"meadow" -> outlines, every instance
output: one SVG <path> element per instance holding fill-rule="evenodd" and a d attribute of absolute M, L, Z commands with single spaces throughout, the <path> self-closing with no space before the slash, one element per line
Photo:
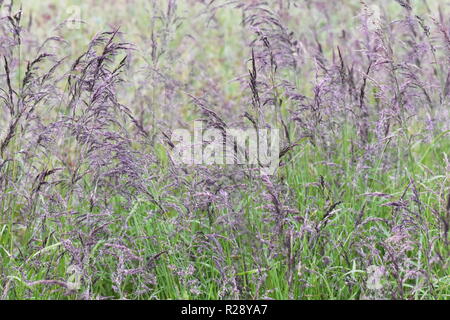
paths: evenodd
<path fill-rule="evenodd" d="M 64 0 L 18 1 L 0 0 L 0 299 L 330 299 L 353 300 L 366 299 L 450 299 L 450 139 L 450 2 L 438 0 L 353 0 L 333 1 L 311 0 Z M 280 138 L 277 168 L 272 174 L 261 174 L 261 163 L 187 164 L 175 162 L 173 133 L 180 129 L 192 131 L 195 120 L 226 135 L 228 127 L 278 130 Z M 248 154 L 234 145 L 236 154 Z M 212 141 L 201 141 L 202 148 Z"/>

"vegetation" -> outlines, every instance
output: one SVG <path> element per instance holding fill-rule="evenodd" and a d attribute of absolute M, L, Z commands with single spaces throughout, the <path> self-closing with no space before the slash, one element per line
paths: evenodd
<path fill-rule="evenodd" d="M 0 299 L 450 299 L 449 231 L 450 223 L 450 8 L 438 0 L 327 1 L 309 0 L 201 0 L 25 1 L 21 4 L 0 0 Z M 206 128 L 268 128 L 280 130 L 280 162 L 274 175 L 260 175 L 259 165 L 184 165 L 174 162 L 172 132 L 180 128 L 189 129 L 201 118 Z"/>

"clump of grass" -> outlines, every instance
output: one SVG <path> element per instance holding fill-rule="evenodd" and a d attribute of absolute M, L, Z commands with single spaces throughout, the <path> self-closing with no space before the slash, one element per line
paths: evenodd
<path fill-rule="evenodd" d="M 47 36 L 41 44 L 34 40 L 39 28 L 51 29 L 47 23 L 34 30 L 25 10 L 8 3 L 0 20 L 1 45 L 0 104 L 0 298 L 6 299 L 448 299 L 450 200 L 448 155 L 450 64 L 448 9 L 428 0 L 425 6 L 407 1 L 388 2 L 377 11 L 364 2 L 350 1 L 340 4 L 343 13 L 335 14 L 337 3 L 281 1 L 193 1 L 189 9 L 183 1 L 153 1 L 147 16 L 124 4 L 135 29 L 130 32 L 129 25 L 90 36 L 89 24 L 78 31 L 77 37 L 91 39 L 76 58 L 55 55 L 73 40 L 60 34 Z M 206 128 L 216 128 L 225 135 L 228 127 L 279 128 L 282 136 L 279 168 L 273 176 L 259 176 L 258 166 L 181 166 L 172 161 L 170 150 L 175 146 L 169 135 L 176 128 L 189 128 L 192 120 L 202 120 Z M 62 33 L 63 24 L 51 32 Z"/>

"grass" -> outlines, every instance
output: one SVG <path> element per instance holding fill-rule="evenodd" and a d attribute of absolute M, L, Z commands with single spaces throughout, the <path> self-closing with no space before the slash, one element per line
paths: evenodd
<path fill-rule="evenodd" d="M 424 181 L 420 189 L 443 190 L 448 182 L 446 176 L 430 177 L 429 169 L 437 170 L 445 164 L 435 156 L 441 154 L 450 147 L 448 141 L 442 142 L 436 141 L 432 144 L 416 146 L 415 163 L 402 162 L 398 166 L 408 169 L 400 172 L 384 172 L 377 167 L 370 173 L 371 179 L 355 179 L 357 173 L 348 168 L 349 144 L 333 158 L 335 166 L 342 168 L 342 174 L 336 176 L 335 167 L 323 164 L 321 156 L 324 151 L 310 145 L 297 148 L 298 156 L 282 170 L 287 185 L 294 195 L 299 212 L 310 209 L 310 220 L 322 219 L 328 203 L 342 201 L 323 231 L 328 234 L 327 243 L 311 246 L 307 239 L 291 244 L 290 251 L 299 253 L 298 262 L 291 271 L 284 257 L 273 256 L 269 247 L 251 248 L 246 245 L 255 242 L 255 234 L 267 234 L 270 227 L 261 218 L 265 213 L 258 208 L 258 201 L 248 194 L 242 194 L 239 206 L 242 211 L 247 231 L 236 229 L 232 237 L 228 237 L 229 230 L 210 223 L 203 212 L 186 222 L 186 229 L 179 232 L 178 215 L 168 212 L 160 214 L 153 204 L 138 200 L 129 211 L 123 209 L 120 198 L 115 199 L 115 213 L 118 223 L 110 223 L 107 231 L 122 239 L 136 239 L 132 245 L 145 259 L 131 264 L 153 268 L 155 284 L 150 294 L 138 295 L 139 276 L 126 276 L 117 291 L 113 291 L 114 274 L 118 261 L 112 257 L 96 261 L 97 254 L 107 243 L 100 241 L 92 248 L 85 262 L 88 266 L 99 263 L 95 273 L 96 282 L 91 290 L 99 296 L 132 299 L 152 298 L 167 299 L 222 299 L 220 285 L 222 268 L 226 270 L 239 282 L 241 292 L 235 297 L 244 298 L 266 297 L 276 299 L 358 299 L 365 293 L 357 283 L 367 281 L 367 270 L 357 268 L 359 256 L 352 254 L 352 244 L 359 235 L 355 224 L 361 211 L 373 218 L 389 219 L 396 211 L 383 205 L 387 200 L 376 198 L 369 200 L 361 195 L 370 192 L 383 192 L 399 199 L 408 185 L 414 171 L 414 180 Z M 4 224 L 1 231 L 2 269 L 9 275 L 6 286 L 14 289 L 1 288 L 8 293 L 8 299 L 63 299 L 75 296 L 46 290 L 40 286 L 29 287 L 23 279 L 46 279 L 45 269 L 30 267 L 24 275 L 13 271 L 22 269 L 24 263 L 37 257 L 43 265 L 58 263 L 57 276 L 67 279 L 69 262 L 57 235 L 71 232 L 70 224 L 59 225 L 48 222 L 41 238 L 46 240 L 41 249 L 25 251 L 33 235 L 19 225 Z M 415 299 L 448 299 L 450 281 L 447 269 L 438 268 L 433 270 L 433 284 L 435 291 L 419 290 L 413 294 Z M 435 195 L 424 193 L 422 200 L 429 208 L 440 207 L 440 202 Z M 389 235 L 389 227 L 383 225 L 374 236 L 383 238 Z M 428 209 L 422 213 L 426 223 L 433 220 L 433 213 Z M 439 231 L 432 225 L 428 234 L 421 234 L 420 237 L 434 237 Z M 210 243 L 206 235 L 221 233 L 216 242 Z M 324 189 L 317 183 L 321 176 L 326 183 Z M 425 257 L 418 257 L 417 262 L 426 266 Z M 301 222 L 293 226 L 294 232 L 302 229 Z M 413 256 L 420 254 L 416 249 L 407 254 Z M 342 140 L 351 139 L 354 134 L 350 132 Z M 317 208 L 309 207 L 312 198 Z M 411 282 L 407 285 L 413 288 L 418 284 Z M 218 211 L 217 215 L 227 214 L 227 211 Z M 375 266 L 382 261 L 372 261 Z M 239 255 L 233 254 L 240 247 Z M 370 232 L 367 226 L 363 232 Z"/>
<path fill-rule="evenodd" d="M 336 5 L 311 2 L 289 10 L 281 8 L 285 1 L 270 1 L 271 10 L 278 11 L 287 34 L 275 35 L 264 29 L 271 44 L 266 47 L 252 24 L 241 19 L 255 11 L 180 1 L 172 13 L 167 2 L 117 1 L 112 5 L 97 5 L 92 1 L 44 1 L 23 3 L 23 14 L 34 12 L 35 29 L 24 30 L 23 41 L 9 52 L 1 46 L 1 55 L 10 61 L 16 95 L 11 99 L 14 106 L 30 106 L 35 102 L 35 110 L 25 113 L 0 159 L 0 299 L 450 299 L 448 227 L 450 217 L 448 99 L 445 94 L 447 55 L 437 26 L 431 38 L 421 34 L 417 43 L 432 43 L 437 49 L 421 63 L 407 59 L 411 34 L 384 27 L 383 35 L 359 33 L 355 16 L 360 10 L 360 1 L 344 1 L 340 14 L 333 14 Z M 201 116 L 217 126 L 217 118 L 206 113 L 190 95 L 205 98 L 206 104 L 230 124 L 242 124 L 244 111 L 256 118 L 259 112 L 285 130 L 285 140 L 298 141 L 284 157 L 274 177 L 261 177 L 245 167 L 223 166 L 175 167 L 170 159 L 170 146 L 164 134 L 178 127 L 187 127 Z M 39 44 L 54 33 L 69 41 L 69 46 L 48 48 L 68 56 L 51 81 L 33 82 L 29 92 L 24 89 L 27 60 L 31 62 Z M 114 29 L 120 24 L 120 34 L 96 47 L 94 60 L 105 74 L 71 68 L 98 31 Z M 51 29 L 66 17 L 73 4 L 85 22 L 79 29 Z M 259 111 L 255 106 L 255 93 L 248 88 L 248 69 L 257 61 L 257 90 L 266 103 Z M 412 16 L 393 0 L 384 7 L 386 22 Z M 438 16 L 440 1 L 414 2 L 414 14 Z M 3 98 L 0 134 L 1 144 L 15 115 L 9 115 Z M 363 35 L 393 50 L 356 47 Z M 130 42 L 134 44 L 106 56 L 105 43 Z M 277 40 L 290 34 L 293 38 L 287 54 Z M 45 74 L 54 61 L 43 61 L 34 72 Z M 379 63 L 371 71 L 366 59 L 371 53 Z M 289 58 L 295 48 L 300 66 L 291 66 Z M 81 79 L 105 85 L 88 90 Z M 111 70 L 121 70 L 115 83 L 110 82 Z M 412 63 L 419 81 L 406 72 Z M 0 79 L 1 88 L 6 88 L 6 70 Z M 339 63 L 336 47 L 346 54 Z M 429 108 L 423 90 L 436 108 Z M 99 57 L 111 59 L 110 64 L 99 62 Z M 419 89 L 409 93 L 411 81 Z M 430 118 L 436 122 L 432 130 L 428 128 Z M 101 103 L 92 98 L 100 91 Z M 307 98 L 298 100 L 290 91 Z M 40 100 L 41 92 L 51 92 Z M 383 58 L 394 66 L 390 70 Z"/>

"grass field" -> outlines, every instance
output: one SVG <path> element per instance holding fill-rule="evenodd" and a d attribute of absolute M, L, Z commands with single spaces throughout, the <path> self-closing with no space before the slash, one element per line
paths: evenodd
<path fill-rule="evenodd" d="M 326 1 L 252 0 L 164 0 L 51 1 L 0 2 L 0 299 L 450 299 L 449 229 L 450 225 L 450 5 L 443 0 Z M 181 164 L 174 160 L 176 129 L 193 130 L 195 120 L 222 133 L 228 128 L 269 128 L 280 132 L 279 161 L 273 174 L 260 174 L 261 161 L 250 164 Z M 211 142 L 201 140 L 201 148 Z"/>

